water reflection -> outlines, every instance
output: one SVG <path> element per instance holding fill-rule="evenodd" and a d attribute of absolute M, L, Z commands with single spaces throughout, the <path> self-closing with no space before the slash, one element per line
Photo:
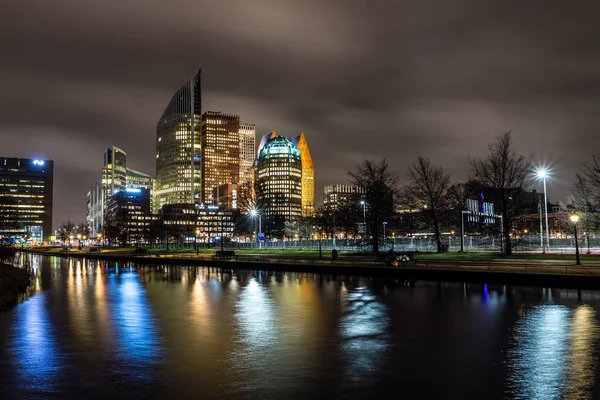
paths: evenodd
<path fill-rule="evenodd" d="M 345 360 L 348 365 L 347 374 L 347 379 L 357 382 L 363 381 L 367 377 L 378 372 L 382 365 L 382 357 L 389 346 L 386 338 L 389 322 L 385 305 L 366 287 L 360 287 L 348 293 L 346 297 L 346 311 L 341 321 L 340 328 L 340 334 L 342 341 L 342 349 L 345 354 Z"/>
<path fill-rule="evenodd" d="M 565 393 L 565 398 L 570 399 L 589 399 L 593 398 L 591 392 L 594 382 L 596 363 L 596 355 L 594 349 L 594 345 L 598 339 L 598 326 L 595 313 L 593 309 L 586 305 L 579 305 L 573 313 L 570 346 L 569 366 L 567 372 L 567 383 Z"/>
<path fill-rule="evenodd" d="M 36 394 L 58 392 L 57 384 L 61 371 L 61 365 L 60 354 L 54 334 L 53 326 L 48 315 L 48 294 L 39 294 L 20 305 L 19 310 L 14 319 L 14 329 L 12 333 L 12 339 L 8 345 L 17 370 L 21 388 Z"/>
<path fill-rule="evenodd" d="M 114 292 L 114 300 L 112 304 L 112 322 L 117 332 L 117 340 L 119 347 L 118 358 L 125 362 L 127 368 L 135 367 L 138 378 L 144 375 L 144 368 L 160 359 L 161 351 L 154 319 L 143 288 L 136 273 L 123 269 L 117 274 L 110 274 L 109 289 Z"/>
<path fill-rule="evenodd" d="M 514 397 L 520 399 L 544 399 L 575 398 L 579 399 L 592 398 L 591 389 L 594 383 L 596 356 L 593 347 L 598 337 L 598 327 L 594 310 L 588 306 L 580 305 L 574 309 L 560 305 L 544 305 L 533 307 L 525 312 L 515 328 L 513 339 L 513 348 L 509 353 L 509 362 L 511 362 L 511 371 L 509 383 L 514 393 Z M 544 296 L 552 296 L 549 289 Z"/>

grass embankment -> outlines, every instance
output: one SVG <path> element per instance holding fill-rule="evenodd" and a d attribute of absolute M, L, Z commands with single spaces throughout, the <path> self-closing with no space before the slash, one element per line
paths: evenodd
<path fill-rule="evenodd" d="M 21 295 L 25 294 L 30 284 L 31 278 L 30 274 L 23 269 L 17 268 L 11 265 L 5 264 L 0 264 L 0 310 L 5 310 L 8 306 L 16 304 L 16 303 Z"/>

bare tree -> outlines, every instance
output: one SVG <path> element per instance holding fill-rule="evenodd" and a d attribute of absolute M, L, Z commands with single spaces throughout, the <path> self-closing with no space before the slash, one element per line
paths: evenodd
<path fill-rule="evenodd" d="M 383 222 L 392 218 L 394 211 L 394 197 L 398 192 L 398 179 L 396 175 L 390 171 L 386 158 L 378 162 L 365 159 L 362 164 L 356 166 L 355 170 L 348 172 L 349 180 L 351 183 L 363 189 L 366 206 L 366 214 L 367 224 L 370 228 L 372 248 L 376 254 L 379 250 L 379 232 Z"/>
<path fill-rule="evenodd" d="M 442 252 L 443 248 L 441 240 L 441 225 L 448 212 L 450 203 L 446 195 L 447 191 L 450 186 L 450 176 L 440 167 L 433 167 L 429 159 L 420 156 L 413 165 L 409 166 L 408 175 L 409 183 L 404 189 L 407 202 L 412 209 L 416 209 L 425 216 L 428 227 L 433 230 L 438 252 Z"/>
<path fill-rule="evenodd" d="M 531 186 L 532 180 L 531 168 L 532 164 L 531 158 L 519 154 L 513 150 L 511 131 L 496 136 L 496 141 L 490 143 L 483 159 L 469 159 L 476 176 L 475 180 L 481 188 L 488 189 L 493 193 L 492 198 L 496 212 L 499 212 L 502 217 L 502 228 L 504 244 L 504 254 L 512 255 L 511 230 L 518 211 L 520 201 L 523 194 Z"/>

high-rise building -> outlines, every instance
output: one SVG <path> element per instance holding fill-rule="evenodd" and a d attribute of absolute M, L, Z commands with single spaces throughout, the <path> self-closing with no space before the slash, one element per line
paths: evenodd
<path fill-rule="evenodd" d="M 204 204 L 214 204 L 215 200 L 213 197 L 214 189 L 220 185 L 228 183 L 238 183 L 240 175 L 240 121 L 238 115 L 228 114 L 220 112 L 207 111 L 202 116 L 202 136 L 201 143 L 202 155 L 201 159 L 202 187 L 202 200 Z"/>
<path fill-rule="evenodd" d="M 87 194 L 87 208 L 86 221 L 90 230 L 90 236 L 95 237 L 102 228 L 104 223 L 106 210 L 111 197 L 115 194 L 123 191 L 127 188 L 141 188 L 153 190 L 154 182 L 154 178 L 150 175 L 137 171 L 127 167 L 127 154 L 123 150 L 114 146 L 104 150 L 104 162 L 101 174 L 101 179 L 95 182 L 91 189 Z"/>
<path fill-rule="evenodd" d="M 158 212 L 164 204 L 193 204 L 199 202 L 202 185 L 201 172 L 201 95 L 201 71 L 197 75 L 183 86 L 176 92 L 167 106 L 157 124 L 156 181 L 153 206 L 154 212 Z"/>
<path fill-rule="evenodd" d="M 288 138 L 280 136 L 273 136 L 263 144 L 258 156 L 256 173 L 258 196 L 264 201 L 264 215 L 281 216 L 287 219 L 291 219 L 302 216 L 302 164 L 300 151 L 294 142 Z"/>
<path fill-rule="evenodd" d="M 106 209 L 105 218 L 110 232 L 104 232 L 107 238 L 112 235 L 119 236 L 123 236 L 119 241 L 130 244 L 146 241 L 152 221 L 158 218 L 150 214 L 150 190 L 146 188 L 139 188 L 127 187 L 125 190 L 117 192 L 111 197 Z"/>
<path fill-rule="evenodd" d="M 324 207 L 329 210 L 337 210 L 342 206 L 358 202 L 363 195 L 364 191 L 358 186 L 347 184 L 334 184 L 324 186 Z"/>
<path fill-rule="evenodd" d="M 220 208 L 226 210 L 238 209 L 238 184 L 233 184 L 229 183 L 221 185 L 214 189 L 213 197 L 215 200 L 215 204 Z"/>
<path fill-rule="evenodd" d="M 251 185 L 252 181 L 253 173 L 252 173 L 254 162 L 256 158 L 255 153 L 256 146 L 255 145 L 255 125 L 241 122 L 239 131 L 240 143 L 240 174 L 238 183 L 242 185 Z"/>
<path fill-rule="evenodd" d="M 52 233 L 53 191 L 53 160 L 48 160 L 0 157 L 0 238 L 7 241 L 18 240 L 37 242 L 48 241 Z"/>
<path fill-rule="evenodd" d="M 301 133 L 301 134 L 293 139 L 294 142 L 300 151 L 302 164 L 302 216 L 314 216 L 315 212 L 315 196 L 314 187 L 315 183 L 314 178 L 315 173 L 314 166 L 308 147 L 304 132 Z"/>

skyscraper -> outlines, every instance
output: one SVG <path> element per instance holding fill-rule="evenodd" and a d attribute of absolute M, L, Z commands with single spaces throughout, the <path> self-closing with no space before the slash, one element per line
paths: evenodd
<path fill-rule="evenodd" d="M 301 134 L 293 139 L 294 142 L 300 151 L 302 164 L 302 216 L 314 216 L 315 210 L 315 205 L 314 200 L 315 196 L 314 187 L 314 166 L 308 147 L 304 132 L 301 133 Z"/>
<path fill-rule="evenodd" d="M 223 184 L 230 183 L 238 183 L 240 175 L 240 121 L 238 115 L 228 114 L 220 112 L 208 111 L 202 115 L 202 132 L 201 147 L 202 153 L 201 162 L 202 184 L 202 200 L 204 204 L 212 204 L 216 201 L 213 197 L 214 189 Z"/>
<path fill-rule="evenodd" d="M 201 70 L 197 75 L 183 86 L 176 92 L 167 106 L 157 124 L 156 180 L 153 209 L 157 213 L 164 204 L 197 203 L 199 198 L 202 185 L 201 172 L 201 142 L 200 138 L 201 126 Z"/>
<path fill-rule="evenodd" d="M 119 148 L 113 146 L 104 150 L 104 161 L 100 179 L 96 181 L 90 190 L 87 194 L 87 206 L 86 221 L 89 228 L 91 237 L 95 237 L 97 233 L 101 230 L 104 224 L 106 209 L 111 198 L 115 194 L 125 190 L 127 188 L 141 188 L 153 190 L 154 182 L 154 178 L 150 175 L 131 169 L 127 167 L 127 156 L 126 152 Z"/>
<path fill-rule="evenodd" d="M 240 123 L 239 135 L 240 139 L 240 169 L 239 184 L 244 185 L 250 185 L 252 181 L 252 170 L 255 159 L 255 124 Z"/>
<path fill-rule="evenodd" d="M 258 195 L 264 202 L 264 214 L 271 216 L 281 216 L 287 219 L 293 219 L 302 215 L 302 163 L 299 149 L 291 139 L 280 136 L 274 136 L 264 143 L 258 155 L 256 174 Z"/>
<path fill-rule="evenodd" d="M 34 242 L 48 241 L 52 233 L 53 189 L 53 160 L 11 158 L 0 157 L 0 238 L 4 240 L 30 240 Z"/>

